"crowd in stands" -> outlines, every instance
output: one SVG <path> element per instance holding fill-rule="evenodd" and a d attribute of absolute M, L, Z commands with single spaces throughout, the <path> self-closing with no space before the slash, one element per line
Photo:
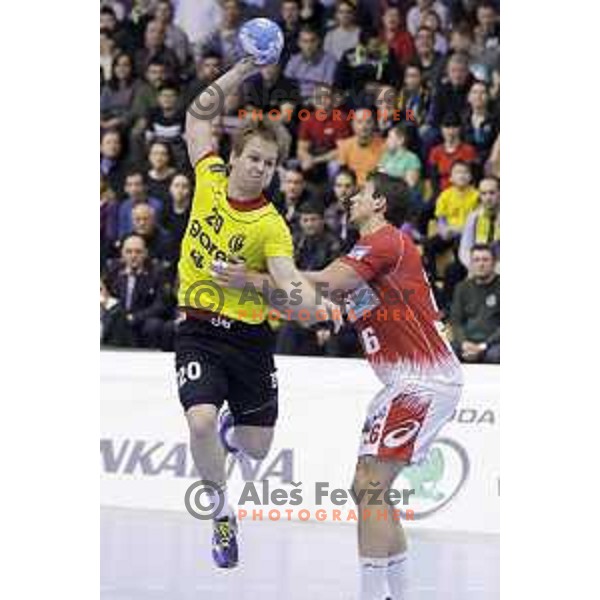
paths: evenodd
<path fill-rule="evenodd" d="M 292 136 L 291 157 L 279 168 L 267 194 L 291 228 L 298 267 L 303 270 L 320 269 L 352 247 L 358 235 L 347 219 L 344 202 L 372 170 L 379 169 L 405 180 L 408 211 L 403 228 L 420 247 L 425 269 L 459 357 L 468 362 L 499 362 L 500 181 L 499 177 L 500 37 L 499 1 L 487 0 L 102 0 L 100 11 L 100 52 L 101 342 L 109 346 L 171 349 L 176 311 L 176 276 L 180 242 L 187 224 L 194 182 L 183 139 L 185 112 L 191 100 L 243 56 L 237 36 L 241 25 L 250 18 L 263 15 L 277 21 L 285 35 L 285 47 L 279 64 L 264 67 L 225 101 L 224 115 L 213 123 L 214 144 L 226 159 L 241 113 L 276 110 Z M 279 353 L 359 357 L 361 350 L 351 327 L 334 336 L 323 325 L 308 329 L 292 322 L 277 325 Z"/>

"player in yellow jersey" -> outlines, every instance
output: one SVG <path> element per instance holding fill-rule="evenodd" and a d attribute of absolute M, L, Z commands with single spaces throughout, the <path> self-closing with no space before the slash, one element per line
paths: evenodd
<path fill-rule="evenodd" d="M 301 303 L 289 302 L 287 311 L 307 309 L 316 321 L 324 315 L 333 316 L 331 303 L 317 303 L 315 289 L 294 266 L 292 240 L 286 223 L 264 196 L 263 191 L 270 183 L 278 163 L 287 156 L 290 136 L 280 124 L 266 120 L 245 122 L 235 136 L 227 166 L 212 145 L 211 120 L 219 115 L 225 97 L 239 87 L 245 78 L 258 70 L 251 58 L 246 58 L 228 71 L 194 100 L 187 113 L 185 134 L 189 157 L 195 171 L 195 192 L 178 267 L 179 280 L 178 301 L 180 315 L 175 334 L 176 365 L 180 400 L 184 409 L 190 433 L 190 449 L 201 478 L 215 483 L 212 501 L 217 508 L 214 517 L 213 556 L 218 567 L 232 568 L 238 561 L 235 517 L 227 499 L 225 468 L 225 450 L 243 452 L 256 459 L 264 458 L 269 450 L 278 413 L 278 393 L 273 351 L 273 335 L 266 321 L 268 300 L 239 290 L 221 288 L 214 282 L 213 274 L 222 261 L 242 260 L 252 269 L 268 271 L 280 290 L 285 291 L 288 298 L 297 298 L 301 289 Z M 225 400 L 230 412 L 222 422 L 228 431 L 218 431 L 219 412 Z"/>

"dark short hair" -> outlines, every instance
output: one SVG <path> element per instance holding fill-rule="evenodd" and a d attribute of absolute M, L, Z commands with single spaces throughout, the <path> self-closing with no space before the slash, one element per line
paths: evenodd
<path fill-rule="evenodd" d="M 144 173 L 139 169 L 132 169 L 127 172 L 125 178 L 126 180 L 130 178 L 136 176 L 140 176 L 144 182 L 145 183 Z"/>
<path fill-rule="evenodd" d="M 336 173 L 334 180 L 338 178 L 337 177 L 341 175 L 345 175 L 351 178 L 354 185 L 356 185 L 357 181 L 357 176 L 355 172 L 355 171 L 348 167 L 344 166 Z"/>
<path fill-rule="evenodd" d="M 487 244 L 483 243 L 477 243 L 472 246 L 471 250 L 471 254 L 472 254 L 477 251 L 482 251 L 489 252 L 494 259 L 495 261 L 495 255 L 493 250 L 491 246 Z"/>
<path fill-rule="evenodd" d="M 177 95 L 179 92 L 179 88 L 177 84 L 173 81 L 169 80 L 170 81 L 165 81 L 159 86 L 158 91 L 159 94 L 164 91 L 167 90 L 174 91 Z"/>
<path fill-rule="evenodd" d="M 312 24 L 308 23 L 305 23 L 300 26 L 299 30 L 299 34 L 303 33 L 311 33 L 318 37 L 321 40 L 321 36 L 319 32 Z"/>
<path fill-rule="evenodd" d="M 367 181 L 373 182 L 374 194 L 375 197 L 386 197 L 386 202 L 385 219 L 392 224 L 398 227 L 402 225 L 406 219 L 408 211 L 408 186 L 404 179 L 398 177 L 394 177 L 382 171 L 373 171 L 367 175 Z"/>
<path fill-rule="evenodd" d="M 116 19 L 116 14 L 113 8 L 109 6 L 105 5 L 100 8 L 100 12 L 101 16 L 103 14 L 110 15 L 114 18 Z"/>
<path fill-rule="evenodd" d="M 451 112 L 447 112 L 443 117 L 441 121 L 441 128 L 448 127 L 459 128 L 461 125 L 461 120 L 458 114 Z"/>
<path fill-rule="evenodd" d="M 323 218 L 325 212 L 323 204 L 315 201 L 307 201 L 302 203 L 301 203 L 297 210 L 299 214 L 316 214 Z"/>

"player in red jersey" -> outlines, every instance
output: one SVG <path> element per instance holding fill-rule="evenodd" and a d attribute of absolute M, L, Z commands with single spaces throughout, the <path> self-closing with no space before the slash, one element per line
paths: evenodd
<path fill-rule="evenodd" d="M 348 255 L 336 260 L 323 271 L 306 273 L 306 277 L 322 289 L 346 291 L 348 316 L 359 332 L 366 356 L 384 386 L 371 402 L 363 429 L 353 487 L 359 500 L 358 541 L 361 569 L 360 600 L 404 599 L 406 584 L 406 538 L 399 519 L 394 517 L 391 506 L 382 503 L 402 467 L 422 461 L 440 429 L 450 418 L 459 400 L 462 387 L 461 367 L 443 333 L 437 308 L 422 267 L 420 254 L 410 237 L 397 228 L 403 219 L 405 186 L 402 181 L 381 173 L 374 173 L 349 201 L 350 221 L 359 228 L 361 237 Z M 220 282 L 225 285 L 243 285 L 248 281 L 261 286 L 265 275 L 245 272 L 241 265 L 230 265 Z M 374 494 L 364 490 L 380 490 L 377 502 Z"/>

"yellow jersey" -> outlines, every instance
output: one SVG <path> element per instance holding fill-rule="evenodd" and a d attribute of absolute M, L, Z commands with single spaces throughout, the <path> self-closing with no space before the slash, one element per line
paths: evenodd
<path fill-rule="evenodd" d="M 461 191 L 452 185 L 440 193 L 436 203 L 435 214 L 436 218 L 445 218 L 449 226 L 461 230 L 464 226 L 468 215 L 478 206 L 479 196 L 478 190 L 471 186 Z"/>
<path fill-rule="evenodd" d="M 263 197 L 255 201 L 237 202 L 227 197 L 227 170 L 222 158 L 212 154 L 200 159 L 195 168 L 195 190 L 188 224 L 181 245 L 181 253 L 178 265 L 178 306 L 215 312 L 225 317 L 253 324 L 263 323 L 267 315 L 268 303 L 259 289 L 249 288 L 243 289 L 222 288 L 212 279 L 211 270 L 215 261 L 226 261 L 233 257 L 243 260 L 249 270 L 267 271 L 267 259 L 273 257 L 293 257 L 293 244 L 287 224 L 272 204 Z"/>

